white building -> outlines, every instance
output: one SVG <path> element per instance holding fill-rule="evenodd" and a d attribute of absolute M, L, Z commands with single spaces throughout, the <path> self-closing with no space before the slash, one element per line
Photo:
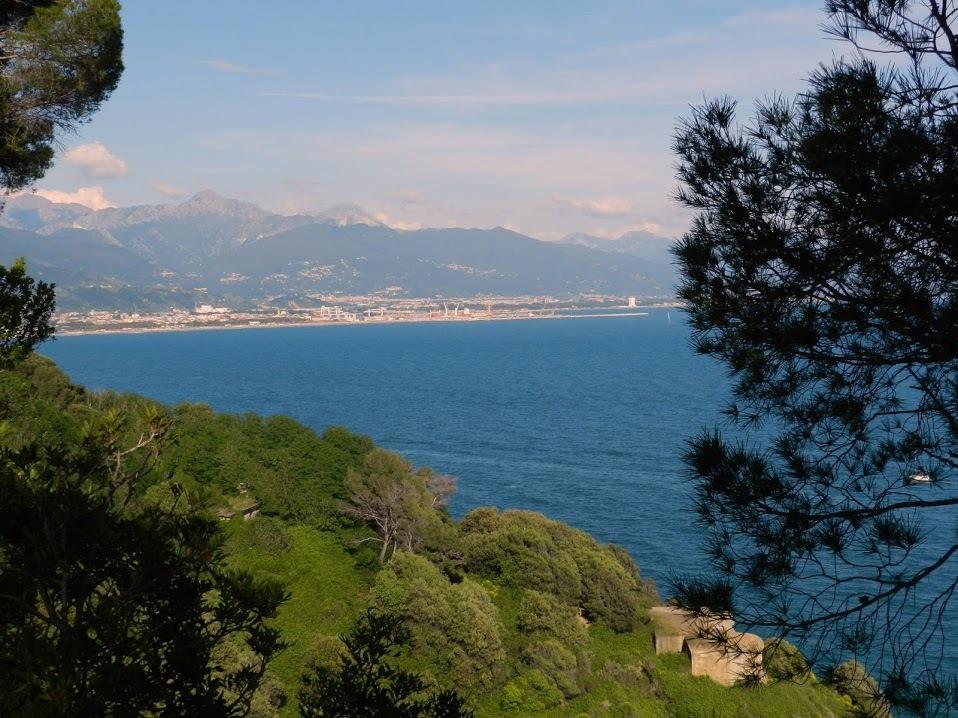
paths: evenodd
<path fill-rule="evenodd" d="M 229 309 L 225 307 L 217 307 L 207 304 L 203 304 L 196 307 L 195 312 L 197 314 L 223 314 L 228 313 Z"/>

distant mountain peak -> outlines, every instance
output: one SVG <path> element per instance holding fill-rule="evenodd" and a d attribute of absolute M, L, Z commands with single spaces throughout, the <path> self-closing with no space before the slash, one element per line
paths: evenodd
<path fill-rule="evenodd" d="M 213 201 L 216 200 L 226 200 L 227 198 L 213 190 L 208 188 L 199 191 L 184 200 L 181 203 Z"/>
<path fill-rule="evenodd" d="M 560 242 L 566 244 L 578 244 L 583 245 L 587 242 L 604 242 L 609 240 L 583 232 L 577 232 L 568 234 L 561 239 Z"/>
<path fill-rule="evenodd" d="M 7 197 L 0 197 L 0 203 L 3 207 L 0 217 L 0 226 L 34 231 L 51 224 L 70 226 L 79 218 L 94 212 L 89 207 L 75 203 L 55 203 L 35 193 L 26 192 Z"/>
<path fill-rule="evenodd" d="M 272 214 L 253 203 L 226 197 L 210 189 L 205 189 L 196 193 L 176 206 L 176 212 L 225 214 L 249 217 L 264 217 Z"/>
<path fill-rule="evenodd" d="M 633 230 L 614 238 L 601 237 L 582 232 L 570 234 L 561 239 L 559 243 L 581 246 L 602 251 L 631 255 L 664 265 L 671 265 L 672 259 L 669 250 L 674 240 L 653 233 L 646 230 Z"/>
<path fill-rule="evenodd" d="M 491 229 L 441 228 L 410 230 L 399 233 L 356 204 L 340 203 L 317 215 L 277 215 L 253 204 L 204 190 L 179 203 L 121 207 L 92 211 L 81 206 L 50 203 L 38 197 L 14 201 L 0 217 L 0 264 L 21 255 L 45 272 L 44 279 L 58 282 L 64 306 L 128 306 L 131 299 L 163 306 L 193 306 L 200 291 L 205 299 L 229 296 L 229 301 L 262 302 L 283 296 L 314 305 L 319 295 L 381 293 L 409 297 L 537 294 L 559 296 L 583 294 L 630 295 L 665 295 L 671 291 L 674 273 L 665 254 L 669 242 L 649 236 L 611 241 L 577 234 L 564 243 L 544 242 L 503 227 Z M 600 250 L 574 245 L 573 239 L 596 242 Z"/>

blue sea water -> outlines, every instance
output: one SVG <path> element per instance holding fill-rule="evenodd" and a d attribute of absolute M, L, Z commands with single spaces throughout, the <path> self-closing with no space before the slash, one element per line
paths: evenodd
<path fill-rule="evenodd" d="M 201 401 L 221 411 L 288 415 L 320 431 L 333 424 L 371 435 L 377 443 L 458 479 L 459 490 L 450 508 L 458 516 L 479 505 L 532 509 L 562 520 L 630 550 L 646 576 L 662 581 L 671 571 L 686 572 L 700 568 L 700 529 L 693 524 L 680 456 L 687 436 L 718 421 L 727 382 L 715 361 L 693 354 L 682 312 L 652 309 L 647 316 L 550 320 L 364 325 L 63 337 L 43 348 L 74 380 L 90 388 L 137 392 L 167 403 Z"/>
<path fill-rule="evenodd" d="M 702 429 L 723 425 L 721 409 L 730 389 L 722 366 L 691 351 L 689 330 L 680 311 L 652 310 L 640 317 L 337 326 L 64 337 L 42 348 L 77 382 L 90 388 L 137 392 L 167 403 L 203 402 L 220 411 L 288 415 L 320 431 L 333 424 L 371 435 L 378 444 L 401 453 L 414 462 L 457 477 L 459 489 L 450 508 L 457 517 L 482 504 L 539 511 L 629 549 L 645 576 L 665 584 L 670 576 L 706 569 L 703 533 L 691 512 L 691 491 L 681 459 L 686 440 Z M 946 635 L 958 639 L 958 619 L 951 610 L 944 617 Z M 958 666 L 958 650 L 950 643 L 945 650 L 945 664 L 953 672 Z M 950 534 L 940 531 L 927 550 L 938 550 Z"/>

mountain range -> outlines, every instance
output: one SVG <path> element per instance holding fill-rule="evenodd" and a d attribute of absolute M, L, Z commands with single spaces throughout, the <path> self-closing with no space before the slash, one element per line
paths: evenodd
<path fill-rule="evenodd" d="M 385 226 L 357 205 L 338 205 L 318 215 L 279 215 L 247 202 L 226 198 L 206 189 L 180 203 L 91 210 L 79 204 L 53 203 L 35 194 L 9 197 L 0 218 L 0 264 L 23 255 L 33 276 L 57 283 L 58 305 L 61 310 L 112 309 L 147 311 L 212 303 L 233 306 L 315 304 L 321 295 L 380 295 L 384 297 L 468 297 L 498 295 L 548 295 L 566 298 L 584 294 L 670 296 L 675 279 L 668 252 L 669 240 L 644 232 L 633 232 L 613 240 L 576 233 L 558 242 L 545 242 L 499 227 L 489 230 L 454 228 L 402 231 Z"/>

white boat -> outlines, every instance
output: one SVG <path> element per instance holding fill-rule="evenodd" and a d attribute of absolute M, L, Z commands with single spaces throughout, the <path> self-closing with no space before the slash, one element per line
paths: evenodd
<path fill-rule="evenodd" d="M 933 480 L 930 475 L 926 473 L 919 473 L 912 473 L 907 479 L 907 483 L 912 484 L 918 484 L 929 483 Z"/>

